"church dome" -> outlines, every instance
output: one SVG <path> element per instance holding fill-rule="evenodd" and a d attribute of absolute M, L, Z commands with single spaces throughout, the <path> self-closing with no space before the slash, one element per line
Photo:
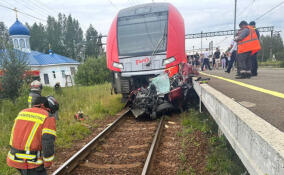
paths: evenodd
<path fill-rule="evenodd" d="M 12 35 L 30 35 L 30 32 L 28 28 L 19 21 L 18 22 L 18 18 L 15 23 L 9 28 L 9 33 L 10 37 Z"/>

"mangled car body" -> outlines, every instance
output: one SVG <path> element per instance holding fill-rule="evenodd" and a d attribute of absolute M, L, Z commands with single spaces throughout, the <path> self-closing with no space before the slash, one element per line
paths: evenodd
<path fill-rule="evenodd" d="M 149 84 L 146 85 L 138 89 L 131 92 L 128 103 L 130 106 L 132 112 L 136 118 L 144 116 L 154 119 L 159 115 L 172 110 L 185 108 L 186 103 L 185 103 L 188 99 L 189 90 L 192 88 L 192 77 L 198 75 L 198 72 L 190 65 L 186 63 L 181 63 L 179 67 L 179 72 L 171 76 L 168 75 L 171 73 L 165 73 L 158 76 L 150 80 Z"/>

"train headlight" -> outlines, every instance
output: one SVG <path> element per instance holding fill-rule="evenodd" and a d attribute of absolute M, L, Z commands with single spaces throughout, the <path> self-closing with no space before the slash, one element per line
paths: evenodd
<path fill-rule="evenodd" d="M 121 63 L 113 62 L 113 67 L 121 69 L 123 69 L 123 64 Z"/>
<path fill-rule="evenodd" d="M 163 60 L 163 64 L 164 66 L 173 62 L 177 60 L 173 57 L 171 57 Z"/>

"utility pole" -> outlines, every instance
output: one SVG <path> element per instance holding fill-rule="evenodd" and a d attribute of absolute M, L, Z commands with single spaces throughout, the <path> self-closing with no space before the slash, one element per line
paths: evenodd
<path fill-rule="evenodd" d="M 236 34 L 236 20 L 237 6 L 237 0 L 235 0 L 235 4 L 234 13 L 234 38 Z"/>
<path fill-rule="evenodd" d="M 202 34 L 203 36 L 203 31 L 201 31 L 201 52 L 199 53 L 202 53 L 202 36 L 203 38 Z"/>
<path fill-rule="evenodd" d="M 273 29 L 271 32 L 271 36 L 270 49 L 270 54 L 269 58 L 272 59 L 273 55 L 272 56 L 272 52 L 273 38 Z"/>

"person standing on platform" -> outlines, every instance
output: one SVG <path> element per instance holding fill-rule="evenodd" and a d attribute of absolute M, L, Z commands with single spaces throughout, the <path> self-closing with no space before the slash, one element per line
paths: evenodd
<path fill-rule="evenodd" d="M 226 67 L 226 55 L 224 52 L 221 57 L 221 61 L 222 69 L 225 69 Z"/>
<path fill-rule="evenodd" d="M 231 45 L 229 49 L 230 51 L 229 50 L 230 56 L 230 60 L 228 64 L 227 70 L 224 72 L 229 73 L 230 73 L 234 63 L 236 61 L 237 51 L 237 42 L 233 40 L 232 39 Z"/>
<path fill-rule="evenodd" d="M 216 64 L 220 58 L 220 53 L 221 55 L 219 48 L 216 48 L 216 51 L 214 52 L 212 64 L 213 70 L 215 67 L 215 69 L 219 66 L 217 65 Z"/>
<path fill-rule="evenodd" d="M 258 52 L 254 53 L 253 51 L 251 57 L 252 67 L 251 72 L 251 76 L 257 76 L 257 71 L 258 67 L 257 56 Z M 250 26 L 254 28 L 257 35 L 258 39 L 260 38 L 260 34 L 258 30 L 259 29 L 256 29 L 255 25 L 256 25 L 255 21 L 251 21 L 249 24 Z"/>
<path fill-rule="evenodd" d="M 210 64 L 209 61 L 209 52 L 207 48 L 206 50 L 203 54 L 203 63 L 201 68 L 202 72 L 204 70 L 204 66 L 206 66 L 207 69 L 211 70 Z"/>
<path fill-rule="evenodd" d="M 257 35 L 254 29 L 250 26 L 248 24 L 246 21 L 241 21 L 239 25 L 240 29 L 240 32 L 238 36 L 235 40 L 238 44 L 238 52 L 237 50 L 238 56 L 237 54 L 238 67 L 240 71 L 240 75 L 236 76 L 237 79 L 251 78 L 251 53 L 259 51 L 261 48 L 260 43 L 258 39 Z"/>

